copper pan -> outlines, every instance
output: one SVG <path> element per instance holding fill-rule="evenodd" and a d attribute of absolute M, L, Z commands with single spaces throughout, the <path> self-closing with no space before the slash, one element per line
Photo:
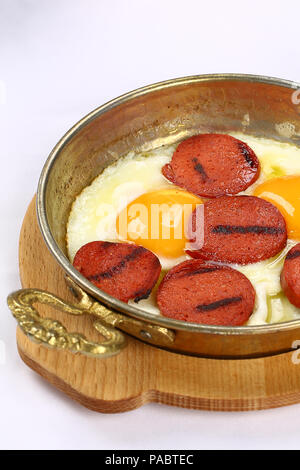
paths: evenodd
<path fill-rule="evenodd" d="M 99 107 L 82 119 L 64 135 L 51 152 L 41 173 L 37 194 L 37 213 L 41 232 L 51 253 L 64 270 L 69 284 L 77 297 L 77 304 L 69 305 L 50 294 L 33 289 L 17 291 L 9 296 L 8 303 L 24 332 L 33 339 L 49 346 L 105 357 L 119 352 L 126 344 L 125 332 L 153 345 L 181 353 L 207 357 L 232 358 L 251 357 L 276 354 L 292 349 L 294 341 L 300 339 L 300 320 L 268 325 L 233 327 L 210 326 L 178 321 L 151 314 L 117 300 L 96 287 L 75 270 L 66 255 L 66 225 L 71 205 L 78 194 L 106 167 L 131 150 L 146 150 L 173 143 L 193 134 L 204 132 L 242 132 L 252 135 L 300 145 L 300 108 L 296 90 L 300 89 L 300 84 L 289 81 L 254 75 L 217 74 L 193 76 L 161 82 L 130 92 Z M 98 344 L 92 343 L 81 337 L 75 337 L 54 325 L 55 335 L 46 321 L 40 317 L 32 305 L 36 301 L 50 303 L 72 314 L 88 313 L 95 316 L 95 326 L 105 337 L 105 341 Z"/>

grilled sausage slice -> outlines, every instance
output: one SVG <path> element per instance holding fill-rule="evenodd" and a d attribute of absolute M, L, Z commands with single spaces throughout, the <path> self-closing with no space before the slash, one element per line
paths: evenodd
<path fill-rule="evenodd" d="M 281 285 L 284 292 L 287 297 L 292 304 L 299 308 L 300 308 L 300 242 L 289 251 L 286 257 L 281 275 Z"/>
<path fill-rule="evenodd" d="M 141 246 L 127 243 L 118 243 L 102 241 L 95 241 L 86 244 L 79 249 L 75 256 L 73 263 L 74 267 L 90 281 L 105 292 L 125 302 L 132 298 L 136 302 L 149 296 L 160 275 L 161 267 L 159 260 L 152 252 Z"/>
<path fill-rule="evenodd" d="M 245 143 L 235 138 L 225 134 L 200 134 L 187 139 L 180 143 L 173 155 L 171 162 L 165 165 L 162 170 L 163 175 L 169 180 L 179 186 L 197 195 L 207 197 L 217 197 L 225 195 L 233 195 L 242 191 L 255 182 L 259 175 L 260 171 L 260 163 L 254 151 Z"/>
<path fill-rule="evenodd" d="M 240 272 L 227 266 L 206 263 L 199 260 L 188 260 L 172 268 L 163 279 L 158 289 L 157 296 L 157 302 L 162 315 L 175 319 L 202 324 L 225 325 L 242 325 L 246 322 L 253 311 L 255 302 L 255 291 L 250 281 Z"/>
<path fill-rule="evenodd" d="M 207 201 L 204 205 L 204 226 L 199 221 L 196 210 L 192 215 L 190 226 L 190 238 L 194 245 L 192 251 L 188 250 L 188 254 L 194 258 L 198 258 L 230 263 L 246 264 L 260 261 L 276 255 L 285 247 L 287 239 L 286 223 L 282 215 L 276 207 L 269 202 L 254 196 L 225 196 Z M 197 235 L 200 230 L 204 230 L 204 245 L 197 247 Z"/>

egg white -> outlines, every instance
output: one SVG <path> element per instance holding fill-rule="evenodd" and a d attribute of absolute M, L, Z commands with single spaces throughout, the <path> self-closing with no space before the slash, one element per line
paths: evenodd
<path fill-rule="evenodd" d="M 148 152 L 135 153 L 131 152 L 103 171 L 89 186 L 84 189 L 74 202 L 71 210 L 67 227 L 67 242 L 68 254 L 71 262 L 80 247 L 89 242 L 97 240 L 103 240 L 116 241 L 120 240 L 115 227 L 116 217 L 128 204 L 142 194 L 153 191 L 175 186 L 164 178 L 161 172 L 161 167 L 170 161 L 176 145 L 162 147 Z M 231 265 L 242 273 L 251 281 L 256 291 L 256 302 L 254 311 L 248 321 L 249 325 L 265 324 L 286 321 L 300 317 L 300 310 L 292 305 L 283 293 L 280 284 L 280 275 L 287 251 L 299 241 L 289 239 L 286 248 L 276 257 L 257 263 L 244 266 Z M 242 134 L 232 133 L 231 135 L 247 143 L 255 152 L 261 162 L 261 174 L 257 181 L 245 191 L 239 194 L 252 194 L 256 186 L 269 179 L 289 175 L 300 175 L 300 149 L 292 145 L 268 139 L 264 139 Z M 143 299 L 138 304 L 128 301 L 136 307 L 154 314 L 159 314 L 159 310 L 155 301 L 157 285 L 148 299 Z M 189 258 L 187 255 L 179 258 L 169 259 L 159 256 L 163 271 L 161 278 L 165 272 L 173 266 Z"/>

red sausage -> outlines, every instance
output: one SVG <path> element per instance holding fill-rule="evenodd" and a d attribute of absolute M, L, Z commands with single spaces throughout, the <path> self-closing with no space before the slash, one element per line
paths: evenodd
<path fill-rule="evenodd" d="M 159 286 L 157 296 L 157 302 L 162 315 L 175 319 L 203 324 L 226 325 L 242 325 L 246 322 L 253 311 L 255 302 L 255 291 L 251 283 L 242 273 L 229 267 L 215 264 L 204 263 L 199 260 L 188 260 L 176 266 L 169 271 Z"/>
<path fill-rule="evenodd" d="M 244 190 L 257 180 L 260 172 L 260 166 L 259 161 L 253 150 L 245 143 L 226 134 L 200 134 L 187 139 L 180 143 L 174 153 L 171 162 L 165 165 L 162 170 L 163 175 L 169 180 L 179 186 L 197 195 L 207 197 L 217 197 L 225 195 L 232 195 Z"/>
<path fill-rule="evenodd" d="M 74 267 L 90 281 L 102 290 L 120 300 L 127 302 L 131 298 L 136 302 L 149 296 L 151 291 L 158 279 L 161 271 L 161 266 L 159 260 L 152 252 L 141 246 L 125 243 L 118 243 L 99 241 L 95 241 L 86 244 L 79 249 L 75 256 L 73 263 Z"/>
<path fill-rule="evenodd" d="M 300 243 L 299 243 L 291 249 L 288 253 L 286 257 L 281 275 L 281 285 L 284 292 L 287 297 L 292 304 L 299 308 L 300 308 Z"/>
<path fill-rule="evenodd" d="M 285 247 L 287 239 L 286 223 L 280 212 L 273 204 L 255 196 L 225 196 L 207 201 L 204 205 L 204 245 L 198 247 L 193 233 L 197 233 L 196 229 L 197 213 L 192 213 L 192 221 L 190 225 L 190 238 L 195 244 L 193 251 L 187 250 L 188 254 L 194 258 L 199 258 L 229 263 L 247 264 L 257 262 L 274 256 Z M 203 230 L 203 224 L 198 223 L 199 230 Z"/>

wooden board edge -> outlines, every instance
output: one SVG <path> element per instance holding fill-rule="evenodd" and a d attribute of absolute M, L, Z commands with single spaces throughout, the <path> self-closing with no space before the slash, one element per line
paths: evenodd
<path fill-rule="evenodd" d="M 111 401 L 96 399 L 82 394 L 68 384 L 60 378 L 45 369 L 37 362 L 26 354 L 22 349 L 19 344 L 17 344 L 18 352 L 22 360 L 25 364 L 49 383 L 72 399 L 90 410 L 109 414 L 130 411 L 140 407 L 148 401 L 146 396 L 129 397 L 128 399 Z"/>
<path fill-rule="evenodd" d="M 154 403 L 183 408 L 189 409 L 210 411 L 237 412 L 256 411 L 281 407 L 296 404 L 300 402 L 300 391 L 283 396 L 271 397 L 258 397 L 246 400 L 244 398 L 240 399 L 207 398 L 163 392 L 156 390 L 149 390 L 138 396 L 131 397 L 121 400 L 104 400 L 98 399 L 82 394 L 58 377 L 45 369 L 37 362 L 26 354 L 18 344 L 18 350 L 20 357 L 25 364 L 56 388 L 84 407 L 97 412 L 107 414 L 111 414 L 131 411 L 149 403 Z"/>

